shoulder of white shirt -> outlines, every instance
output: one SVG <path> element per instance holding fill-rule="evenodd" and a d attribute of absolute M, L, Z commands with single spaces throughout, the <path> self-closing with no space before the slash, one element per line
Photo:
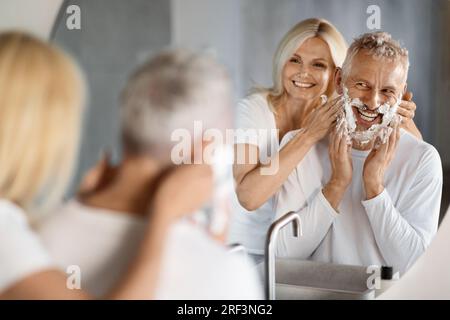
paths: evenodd
<path fill-rule="evenodd" d="M 0 227 L 8 227 L 12 224 L 23 225 L 21 226 L 28 225 L 28 221 L 27 216 L 24 210 L 17 205 L 10 201 L 6 199 L 0 199 Z"/>
<path fill-rule="evenodd" d="M 239 101 L 238 104 L 239 105 L 246 108 L 258 108 L 262 110 L 260 111 L 269 111 L 270 113 L 270 109 L 268 109 L 268 102 L 266 98 L 267 94 L 265 93 L 252 93 Z"/>
<path fill-rule="evenodd" d="M 401 129 L 401 142 L 404 146 L 404 148 L 410 152 L 416 151 L 419 156 L 420 154 L 425 161 L 441 162 L 439 153 L 435 147 L 429 143 L 423 140 L 419 139 L 415 136 L 409 132 L 404 129 Z"/>

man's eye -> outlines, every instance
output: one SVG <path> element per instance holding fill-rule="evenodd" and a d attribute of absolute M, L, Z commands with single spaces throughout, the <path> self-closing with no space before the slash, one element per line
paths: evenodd
<path fill-rule="evenodd" d="M 394 90 L 390 89 L 384 89 L 381 91 L 385 94 L 390 95 L 395 95 L 395 94 Z"/>
<path fill-rule="evenodd" d="M 367 84 L 360 82 L 358 83 L 356 83 L 356 87 L 360 89 L 366 89 L 368 88 Z"/>

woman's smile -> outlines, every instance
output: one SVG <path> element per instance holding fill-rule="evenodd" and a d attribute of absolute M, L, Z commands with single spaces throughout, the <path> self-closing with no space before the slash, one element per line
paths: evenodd
<path fill-rule="evenodd" d="M 303 81 L 297 81 L 293 80 L 292 82 L 295 87 L 307 89 L 311 88 L 315 86 L 316 86 L 316 84 L 311 82 Z"/>

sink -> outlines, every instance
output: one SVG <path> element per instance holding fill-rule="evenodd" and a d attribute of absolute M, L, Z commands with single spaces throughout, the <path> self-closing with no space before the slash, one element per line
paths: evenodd
<path fill-rule="evenodd" d="M 367 288 L 367 280 L 370 274 L 366 273 L 366 267 L 362 266 L 357 266 L 336 264 L 285 258 L 276 258 L 275 265 L 275 297 L 279 300 L 292 300 L 327 299 L 338 300 L 342 299 L 351 300 L 358 300 L 373 299 L 375 296 L 375 290 Z M 264 265 L 262 262 L 257 268 L 264 279 Z"/>
<path fill-rule="evenodd" d="M 266 298 L 270 300 L 277 299 L 301 300 L 308 299 L 371 299 L 375 298 L 375 293 L 374 289 L 368 289 L 367 284 L 367 280 L 371 275 L 366 272 L 367 268 L 363 266 L 355 266 L 302 260 L 290 258 L 276 258 L 276 248 L 277 240 L 280 230 L 286 227 L 287 225 L 292 224 L 292 236 L 296 238 L 301 238 L 302 234 L 301 218 L 297 212 L 290 211 L 280 217 L 272 223 L 267 233 L 265 252 L 265 262 L 258 266 L 259 271 L 263 278 L 266 291 Z"/>

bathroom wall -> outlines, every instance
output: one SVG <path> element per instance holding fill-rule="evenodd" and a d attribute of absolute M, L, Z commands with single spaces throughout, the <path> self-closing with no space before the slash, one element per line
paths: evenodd
<path fill-rule="evenodd" d="M 245 93 L 245 85 L 241 82 L 244 75 L 241 56 L 242 52 L 240 49 L 241 45 L 242 26 L 241 9 L 241 0 L 229 0 L 225 1 L 215 0 L 172 0 L 171 13 L 171 24 L 172 45 L 176 47 L 185 47 L 211 51 L 216 55 L 220 62 L 226 66 L 232 79 L 237 97 L 242 97 Z"/>
<path fill-rule="evenodd" d="M 70 194 L 75 190 L 83 173 L 98 160 L 101 149 L 113 152 L 113 161 L 118 161 L 120 153 L 118 98 L 130 72 L 135 66 L 154 53 L 169 46 L 171 41 L 171 22 L 170 1 L 162 0 L 134 0 L 130 1 L 116 0 L 71 0 L 64 2 L 54 30 L 52 40 L 59 44 L 76 57 L 85 71 L 90 90 L 90 95 L 85 117 L 78 169 L 73 181 Z M 74 3 L 81 8 L 81 30 L 68 30 L 66 26 L 67 15 L 64 8 Z"/>
<path fill-rule="evenodd" d="M 0 30 L 17 28 L 31 32 L 40 37 L 46 39 L 48 38 L 52 29 L 55 19 L 63 0 L 47 0 L 43 1 L 29 0 L 0 0 L 0 4 L 1 8 L 0 13 Z"/>
<path fill-rule="evenodd" d="M 433 33 L 433 42 L 437 45 L 429 50 L 436 50 L 437 59 L 432 62 L 437 70 L 431 84 L 433 89 L 433 99 L 431 103 L 435 107 L 434 117 L 430 120 L 434 129 L 433 143 L 437 148 L 441 156 L 444 168 L 444 181 L 443 194 L 441 206 L 441 214 L 450 206 L 450 1 L 433 1 L 433 13 L 432 28 L 437 31 Z"/>

